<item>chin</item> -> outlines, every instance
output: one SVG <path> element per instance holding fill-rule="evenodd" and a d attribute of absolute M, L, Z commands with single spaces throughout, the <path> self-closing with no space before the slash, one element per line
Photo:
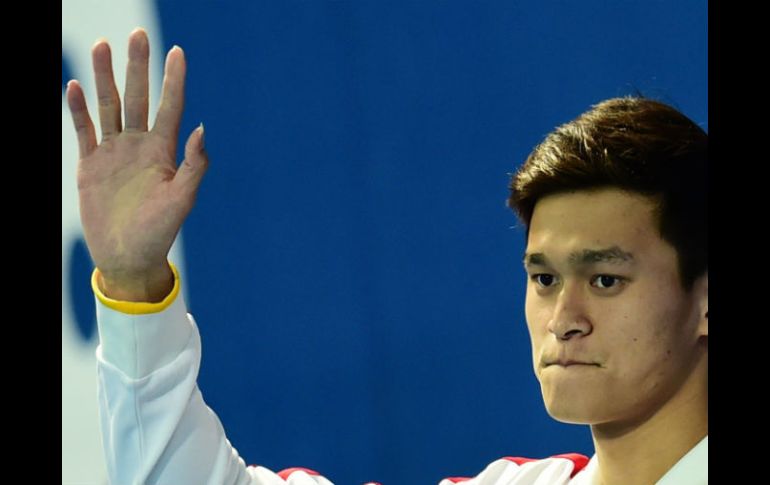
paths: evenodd
<path fill-rule="evenodd" d="M 555 399 L 547 399 L 544 395 L 544 400 L 547 413 L 554 419 L 560 422 L 571 424 L 591 425 L 602 422 L 603 415 L 601 411 L 602 403 L 596 402 L 590 402 L 590 400 L 575 399 L 574 396 Z"/>
<path fill-rule="evenodd" d="M 555 420 L 564 423 L 571 424 L 590 425 L 596 423 L 598 420 L 589 414 L 573 409 L 566 409 L 560 406 L 556 410 L 546 406 L 546 410 L 551 417 Z"/>

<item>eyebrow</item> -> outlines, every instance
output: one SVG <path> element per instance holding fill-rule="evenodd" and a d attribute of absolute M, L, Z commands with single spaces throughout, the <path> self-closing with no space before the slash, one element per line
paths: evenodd
<path fill-rule="evenodd" d="M 630 264 L 634 261 L 634 257 L 632 253 L 622 250 L 619 246 L 614 246 L 609 248 L 596 250 L 592 249 L 585 249 L 571 253 L 568 257 L 568 262 L 571 267 L 579 267 L 586 266 L 598 263 L 606 263 L 618 265 Z M 531 266 L 545 266 L 549 265 L 548 260 L 544 253 L 533 253 L 529 254 L 525 253 L 523 261 L 525 268 Z"/>

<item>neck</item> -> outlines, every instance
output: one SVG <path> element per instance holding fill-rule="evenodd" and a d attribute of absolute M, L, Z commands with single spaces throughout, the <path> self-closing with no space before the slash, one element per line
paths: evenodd
<path fill-rule="evenodd" d="M 604 485 L 624 485 L 651 484 L 655 483 L 701 440 L 708 434 L 708 397 L 707 362 L 703 361 L 699 365 L 701 372 L 694 372 L 682 388 L 668 401 L 651 415 L 634 422 L 599 424 L 591 427 L 599 468 L 599 484 Z"/>

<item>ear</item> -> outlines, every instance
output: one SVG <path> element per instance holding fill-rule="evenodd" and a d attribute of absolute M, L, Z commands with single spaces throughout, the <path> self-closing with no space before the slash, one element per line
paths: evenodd
<path fill-rule="evenodd" d="M 695 285 L 696 297 L 698 300 L 699 316 L 698 335 L 708 337 L 708 272 L 707 272 L 697 280 Z"/>

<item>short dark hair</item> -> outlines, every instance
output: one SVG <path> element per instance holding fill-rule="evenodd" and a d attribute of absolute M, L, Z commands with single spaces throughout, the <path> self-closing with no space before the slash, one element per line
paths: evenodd
<path fill-rule="evenodd" d="M 650 197 L 656 202 L 660 236 L 677 250 L 680 278 L 684 289 L 690 290 L 695 280 L 708 270 L 708 136 L 704 130 L 677 110 L 661 102 L 641 97 L 622 97 L 603 101 L 572 121 L 558 127 L 535 148 L 511 180 L 508 204 L 518 215 L 526 227 L 527 237 L 535 205 L 539 199 L 552 194 L 612 187 Z"/>

